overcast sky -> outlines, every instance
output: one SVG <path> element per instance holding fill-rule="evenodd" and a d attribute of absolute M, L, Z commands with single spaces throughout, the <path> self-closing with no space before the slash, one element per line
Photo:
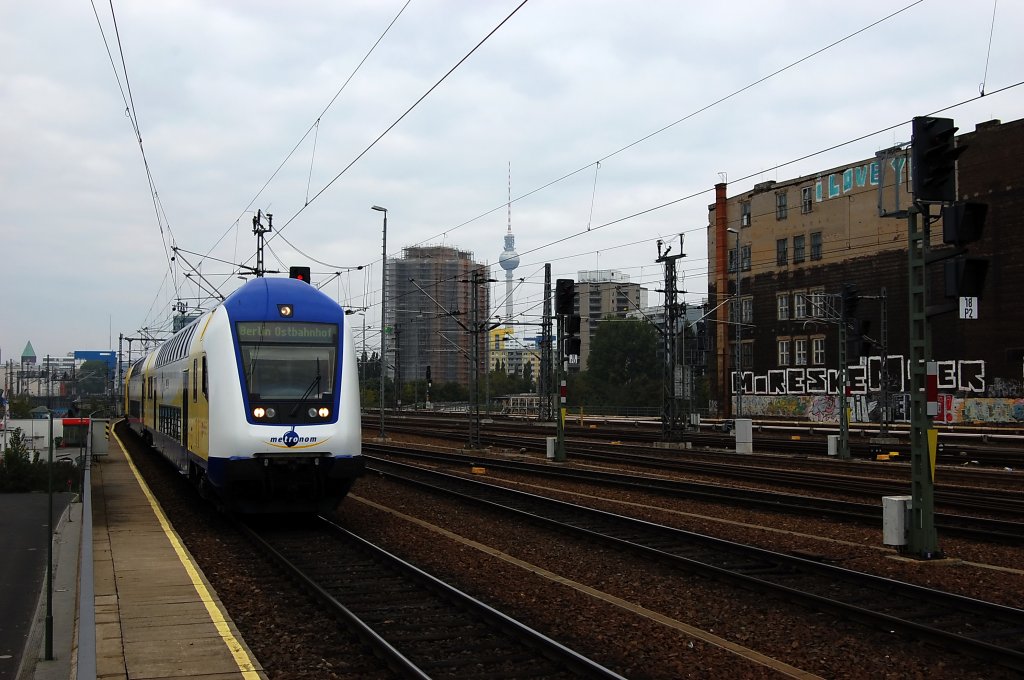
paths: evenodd
<path fill-rule="evenodd" d="M 114 3 L 116 35 L 109 1 L 92 5 L 86 0 L 0 3 L 0 287 L 0 359 L 17 359 L 29 340 L 39 357 L 117 347 L 118 337 L 166 330 L 176 300 L 208 309 L 213 303 L 187 274 L 186 259 L 225 294 L 241 284 L 235 263 L 254 264 L 253 210 L 274 214 L 265 266 L 312 265 L 314 282 L 347 307 L 366 308 L 368 338 L 379 324 L 382 217 L 371 205 L 388 207 L 388 253 L 419 243 L 457 246 L 494 265 L 496 302 L 504 296 L 504 273 L 497 266 L 508 221 L 508 178 L 511 165 L 511 224 L 521 258 L 514 305 L 524 321 L 537 321 L 544 263 L 552 262 L 553 276 L 575 278 L 579 270 L 618 269 L 652 290 L 663 287 L 655 240 L 685 237 L 686 258 L 679 265 L 686 301 L 700 303 L 707 286 L 706 223 L 714 184 L 726 176 L 731 196 L 767 179 L 785 180 L 873 156 L 875 151 L 910 139 L 910 118 L 941 111 L 965 132 L 994 117 L 1007 122 L 1024 116 L 1024 86 L 996 92 L 1024 80 L 1024 2 L 1009 0 L 994 2 L 722 2 L 591 0 L 530 0 L 375 144 L 376 140 L 515 9 L 520 0 L 259 0 Z M 156 206 L 111 58 L 125 88 L 122 54 L 149 169 L 158 195 Z M 186 253 L 171 264 L 170 245 L 211 258 Z M 868 135 L 839 149 L 789 162 Z"/>

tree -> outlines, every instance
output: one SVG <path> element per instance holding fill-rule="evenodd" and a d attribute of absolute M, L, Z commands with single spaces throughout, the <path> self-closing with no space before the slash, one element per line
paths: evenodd
<path fill-rule="evenodd" d="M 110 375 L 111 367 L 107 362 L 100 360 L 86 360 L 76 372 L 77 394 L 105 394 L 110 383 Z"/>
<path fill-rule="evenodd" d="M 604 320 L 600 323 L 590 350 L 586 375 L 581 375 L 578 387 L 581 394 L 589 394 L 588 404 L 606 406 L 655 406 L 659 404 L 662 396 L 661 382 L 663 373 L 659 351 L 660 337 L 655 327 L 645 320 L 613 318 Z"/>
<path fill-rule="evenodd" d="M 33 407 L 31 399 L 26 395 L 21 395 L 10 398 L 8 407 L 9 409 L 9 417 L 13 419 L 26 419 L 31 417 L 31 411 Z"/>
<path fill-rule="evenodd" d="M 30 459 L 28 443 L 21 429 L 16 427 L 9 435 L 7 447 L 3 453 L 3 465 L 0 469 L 0 491 L 9 492 L 28 492 L 34 490 L 45 489 L 45 466 Z"/>

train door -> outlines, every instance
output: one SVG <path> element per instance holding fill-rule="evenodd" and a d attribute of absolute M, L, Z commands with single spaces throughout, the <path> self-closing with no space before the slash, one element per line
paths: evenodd
<path fill-rule="evenodd" d="M 158 412 L 154 376 L 148 376 L 148 394 L 151 401 L 151 406 L 152 422 L 151 429 L 154 431 L 158 431 Z"/>
<path fill-rule="evenodd" d="M 189 375 L 190 371 L 187 369 L 182 372 L 182 403 L 181 416 L 182 420 L 181 429 L 181 444 L 187 451 L 188 447 L 189 399 Z"/>
<path fill-rule="evenodd" d="M 209 455 L 209 389 L 207 356 L 204 352 L 200 357 L 199 365 L 192 366 L 199 376 L 193 375 L 193 411 L 192 415 L 195 425 L 192 432 L 194 447 L 191 451 L 203 459 L 207 459 Z"/>

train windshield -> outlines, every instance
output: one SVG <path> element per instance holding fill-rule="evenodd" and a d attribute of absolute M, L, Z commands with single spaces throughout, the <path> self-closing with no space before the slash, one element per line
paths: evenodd
<path fill-rule="evenodd" d="M 252 399 L 320 399 L 333 392 L 337 356 L 338 328 L 335 324 L 292 322 L 238 322 L 237 327 L 240 355 L 246 387 Z"/>

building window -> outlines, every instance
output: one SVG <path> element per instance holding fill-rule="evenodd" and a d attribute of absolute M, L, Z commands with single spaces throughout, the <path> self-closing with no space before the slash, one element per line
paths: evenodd
<path fill-rule="evenodd" d="M 753 342 L 743 342 L 741 345 L 741 358 L 740 363 L 741 367 L 748 367 L 753 365 L 753 358 L 752 354 L 753 346 Z"/>
<path fill-rule="evenodd" d="M 798 235 L 793 237 L 793 249 L 794 253 L 793 258 L 794 263 L 799 263 L 805 260 L 805 235 Z"/>
<path fill-rule="evenodd" d="M 788 255 L 787 251 L 788 245 L 787 243 L 788 239 L 777 239 L 777 266 L 785 266 L 788 261 Z"/>
<path fill-rule="evenodd" d="M 807 365 L 807 338 L 794 339 L 794 365 L 801 366 Z"/>
<path fill-rule="evenodd" d="M 728 272 L 733 273 L 736 271 L 736 249 L 729 249 L 727 252 L 727 264 Z"/>
<path fill-rule="evenodd" d="M 812 212 L 813 202 L 812 195 L 812 187 L 808 186 L 801 189 L 801 213 L 806 214 Z"/>
<path fill-rule="evenodd" d="M 742 245 L 741 252 L 741 267 L 743 271 L 750 271 L 751 267 L 751 244 Z"/>
<path fill-rule="evenodd" d="M 777 320 L 789 320 L 789 293 L 781 293 L 777 295 Z"/>
<path fill-rule="evenodd" d="M 825 364 L 825 338 L 821 337 L 816 337 L 812 339 L 812 363 L 815 365 L 820 366 Z"/>
<path fill-rule="evenodd" d="M 794 294 L 794 310 L 793 319 L 803 319 L 807 317 L 807 294 L 801 291 Z"/>
<path fill-rule="evenodd" d="M 751 205 L 749 201 L 743 201 L 740 203 L 741 215 L 741 227 L 749 227 L 751 223 Z"/>
<path fill-rule="evenodd" d="M 822 241 L 821 232 L 814 232 L 810 234 L 811 247 L 810 260 L 822 260 Z"/>
<path fill-rule="evenodd" d="M 790 340 L 786 339 L 784 340 L 778 340 L 777 344 L 778 366 L 790 366 Z"/>
<path fill-rule="evenodd" d="M 753 309 L 752 305 L 753 301 L 752 297 L 743 297 L 741 300 L 741 322 L 748 324 L 753 323 Z"/>
<path fill-rule="evenodd" d="M 782 220 L 786 219 L 788 215 L 787 200 L 787 195 L 786 191 L 776 192 L 776 216 L 777 220 Z"/>
<path fill-rule="evenodd" d="M 815 318 L 824 318 L 826 315 L 826 300 L 824 288 L 815 288 L 810 291 L 808 298 L 808 315 Z"/>

